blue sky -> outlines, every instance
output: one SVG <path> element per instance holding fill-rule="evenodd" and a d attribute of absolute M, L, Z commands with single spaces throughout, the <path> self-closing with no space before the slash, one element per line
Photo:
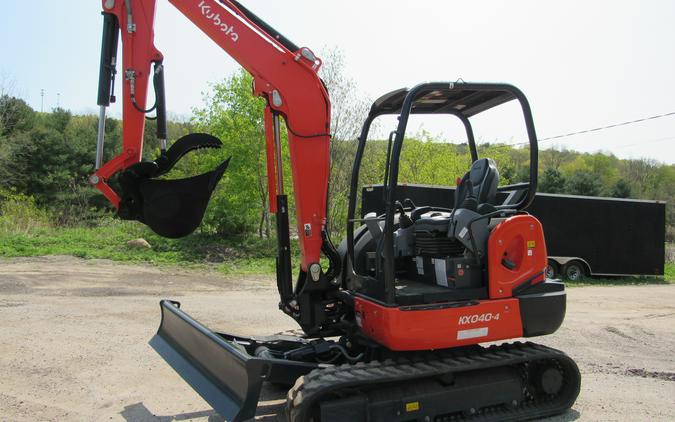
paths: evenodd
<path fill-rule="evenodd" d="M 520 87 L 531 101 L 539 138 L 675 111 L 675 1 L 484 1 L 460 2 L 429 0 L 422 2 L 400 1 L 285 1 L 243 0 L 244 4 L 299 45 L 318 51 L 338 45 L 344 52 L 349 76 L 359 84 L 360 94 L 372 99 L 389 90 L 427 80 L 505 81 Z M 41 89 L 45 89 L 45 110 L 55 107 L 58 92 L 62 106 L 78 113 L 95 113 L 101 22 L 99 0 L 72 0 L 66 1 L 6 1 L 0 19 L 0 81 L 39 110 Z M 165 56 L 169 110 L 176 115 L 189 116 L 191 108 L 199 105 L 209 82 L 219 80 L 236 70 L 238 66 L 165 0 L 158 0 L 156 44 Z M 662 119 L 541 144 L 585 151 L 605 150 L 621 157 L 646 157 L 675 164 L 675 116 Z M 482 140 L 520 142 L 524 132 L 512 110 L 498 115 L 484 117 L 477 122 L 477 134 Z M 428 120 L 423 127 L 435 133 L 456 137 L 460 125 Z"/>

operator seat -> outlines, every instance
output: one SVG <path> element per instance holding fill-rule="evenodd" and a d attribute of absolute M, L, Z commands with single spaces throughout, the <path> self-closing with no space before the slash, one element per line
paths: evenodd
<path fill-rule="evenodd" d="M 490 219 L 480 217 L 496 211 L 495 202 L 499 178 L 499 174 L 494 161 L 488 158 L 484 158 L 475 161 L 457 186 L 455 198 L 455 206 L 451 214 L 448 235 L 451 239 L 456 239 L 481 262 L 485 259 L 487 248 L 487 241 L 489 234 L 488 224 Z"/>
<path fill-rule="evenodd" d="M 484 214 L 494 211 L 494 204 L 496 196 L 499 179 L 499 173 L 493 160 L 488 158 L 484 158 L 475 161 L 468 172 L 462 178 L 458 184 L 455 195 L 455 209 L 461 208 Z"/>

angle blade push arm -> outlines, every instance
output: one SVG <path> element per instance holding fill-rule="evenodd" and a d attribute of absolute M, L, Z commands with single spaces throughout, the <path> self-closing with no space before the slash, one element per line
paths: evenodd
<path fill-rule="evenodd" d="M 282 187 L 280 155 L 275 155 L 275 133 L 273 125 L 280 117 L 286 120 L 295 198 L 302 270 L 307 273 L 314 264 L 318 266 L 324 238 L 330 154 L 329 150 L 330 102 L 324 86 L 316 73 L 322 62 L 307 48 L 299 48 L 276 32 L 234 0 L 168 0 L 181 12 L 250 73 L 254 79 L 254 94 L 266 98 L 268 105 L 265 118 L 268 162 L 268 180 L 270 190 L 270 207 L 277 212 L 275 195 L 283 195 Z M 92 183 L 118 208 L 120 199 L 106 182 L 115 174 L 141 161 L 149 76 L 153 75 L 152 64 L 161 64 L 163 55 L 154 45 L 154 28 L 156 0 L 102 0 L 104 15 L 116 15 L 122 40 L 123 110 L 123 151 L 101 166 L 91 178 Z M 102 104 L 99 89 L 99 104 L 103 109 L 106 104 L 105 97 Z"/>

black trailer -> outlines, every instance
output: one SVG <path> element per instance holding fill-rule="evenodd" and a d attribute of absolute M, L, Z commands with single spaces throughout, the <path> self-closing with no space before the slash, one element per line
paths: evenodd
<path fill-rule="evenodd" d="M 549 258 L 548 276 L 552 278 L 559 274 L 569 279 L 575 280 L 585 275 L 596 276 L 662 276 L 664 272 L 665 250 L 665 202 L 657 201 L 537 193 L 527 211 L 539 219 L 544 228 Z M 454 187 L 405 184 L 398 184 L 395 199 L 402 201 L 407 198 L 411 199 L 415 204 L 446 208 L 452 208 L 454 204 Z M 384 213 L 383 185 L 367 185 L 362 190 L 362 216 L 372 212 L 378 215 Z M 497 203 L 511 203 L 518 200 L 522 193 L 515 185 L 500 187 L 497 199 Z"/>

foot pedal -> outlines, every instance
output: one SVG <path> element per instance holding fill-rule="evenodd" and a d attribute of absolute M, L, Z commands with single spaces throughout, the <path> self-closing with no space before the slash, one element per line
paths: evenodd
<path fill-rule="evenodd" d="M 118 215 L 123 219 L 139 221 L 147 225 L 160 236 L 171 238 L 180 238 L 192 233 L 200 224 L 213 191 L 220 180 L 229 163 L 230 157 L 212 171 L 197 176 L 180 179 L 155 179 L 169 172 L 184 155 L 194 150 L 204 148 L 221 148 L 222 142 L 211 135 L 198 133 L 185 136 L 176 141 L 161 157 L 151 162 L 141 162 L 129 167 L 119 175 L 119 183 L 122 189 L 121 200 Z"/>

